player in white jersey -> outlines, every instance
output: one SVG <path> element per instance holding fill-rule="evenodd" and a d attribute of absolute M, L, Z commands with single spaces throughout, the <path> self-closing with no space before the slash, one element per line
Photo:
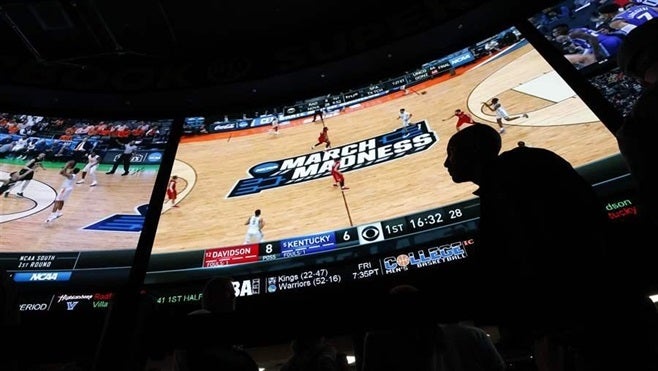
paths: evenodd
<path fill-rule="evenodd" d="M 525 113 L 515 116 L 510 116 L 498 98 L 492 98 L 490 103 L 488 102 L 482 102 L 483 107 L 485 106 L 496 114 L 496 121 L 499 127 L 499 132 L 504 134 L 505 129 L 503 125 L 503 120 L 510 121 L 515 120 L 521 118 L 528 118 L 528 115 Z"/>
<path fill-rule="evenodd" d="M 248 244 L 252 242 L 252 240 L 256 239 L 256 241 L 261 242 L 263 241 L 264 237 L 262 230 L 264 226 L 264 220 L 261 214 L 261 209 L 256 209 L 253 215 L 248 218 L 245 224 L 248 226 L 247 231 L 245 238 L 244 244 Z"/>
<path fill-rule="evenodd" d="M 54 201 L 53 208 L 50 216 L 46 219 L 46 223 L 49 223 L 63 215 L 61 211 L 65 202 L 69 197 L 73 190 L 75 181 L 76 174 L 81 170 L 75 166 L 76 162 L 70 159 L 60 171 L 59 174 L 65 178 Z"/>
<path fill-rule="evenodd" d="M 413 114 L 407 111 L 403 108 L 401 108 L 399 112 L 398 119 L 402 120 L 402 124 L 404 135 L 403 133 L 403 138 L 408 136 L 408 127 L 411 123 L 410 120 L 413 115 Z"/>
<path fill-rule="evenodd" d="M 87 156 L 87 163 L 82 170 L 81 175 L 81 179 L 76 182 L 76 184 L 81 184 L 85 183 L 85 179 L 88 173 L 92 181 L 89 187 L 93 187 L 97 185 L 97 181 L 96 170 L 99 164 L 101 159 L 99 155 L 92 150 Z"/>

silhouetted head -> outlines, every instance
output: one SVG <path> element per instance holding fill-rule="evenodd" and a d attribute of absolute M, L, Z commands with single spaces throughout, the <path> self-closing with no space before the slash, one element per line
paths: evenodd
<path fill-rule="evenodd" d="M 214 277 L 207 282 L 203 290 L 202 303 L 202 308 L 214 313 L 226 313 L 235 311 L 235 301 L 236 297 L 234 288 L 231 279 L 227 277 Z"/>
<path fill-rule="evenodd" d="M 324 344 L 326 340 L 323 335 L 316 334 L 310 333 L 312 334 L 303 334 L 296 337 L 291 343 L 291 348 L 295 354 L 312 354 L 316 352 L 318 348 Z"/>
<path fill-rule="evenodd" d="M 650 84 L 655 84 L 658 80 L 658 19 L 653 19 L 639 26 L 629 33 L 622 43 L 617 56 L 618 65 L 622 71 L 628 75 L 638 78 Z"/>
<path fill-rule="evenodd" d="M 256 209 L 254 213 L 256 215 L 254 216 L 259 216 L 261 215 L 261 211 L 260 209 Z"/>
<path fill-rule="evenodd" d="M 461 109 L 456 109 L 455 111 L 455 115 L 460 114 L 462 112 Z"/>
<path fill-rule="evenodd" d="M 493 103 L 491 104 L 495 104 L 498 103 L 499 99 L 497 98 L 492 98 L 491 102 Z"/>
<path fill-rule="evenodd" d="M 329 131 L 328 130 L 328 127 L 324 127 L 323 130 L 325 132 Z"/>
<path fill-rule="evenodd" d="M 406 315 L 417 315 L 422 318 L 424 314 L 428 314 L 431 312 L 430 307 L 431 306 L 426 297 L 419 288 L 411 284 L 397 284 L 389 290 L 387 302 L 391 311 L 404 317 Z"/>
<path fill-rule="evenodd" d="M 389 295 L 393 295 L 417 294 L 421 291 L 415 286 L 408 284 L 400 284 L 393 287 L 389 290 Z"/>
<path fill-rule="evenodd" d="M 400 109 L 400 113 L 402 113 L 406 110 L 403 108 L 402 108 Z"/>
<path fill-rule="evenodd" d="M 499 133 L 495 129 L 488 125 L 481 124 L 467 127 L 454 134 L 450 139 L 447 146 L 447 157 L 444 164 L 455 183 L 470 182 L 478 184 L 483 170 L 487 165 L 497 157 L 501 147 L 501 138 Z"/>

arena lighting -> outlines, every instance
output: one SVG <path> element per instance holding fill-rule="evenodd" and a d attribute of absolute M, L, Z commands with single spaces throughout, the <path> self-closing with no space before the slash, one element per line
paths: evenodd
<path fill-rule="evenodd" d="M 652 301 L 654 303 L 658 303 L 658 294 L 653 294 L 655 295 L 650 295 L 649 297 Z"/>

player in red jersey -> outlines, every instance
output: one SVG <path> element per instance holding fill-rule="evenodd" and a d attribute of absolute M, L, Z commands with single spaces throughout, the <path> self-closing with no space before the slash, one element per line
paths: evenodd
<path fill-rule="evenodd" d="M 460 109 L 456 109 L 454 113 L 454 114 L 449 117 L 442 120 L 443 121 L 445 121 L 453 117 L 457 117 L 456 128 L 457 132 L 458 131 L 464 128 L 472 125 L 475 124 L 475 123 L 472 118 L 468 113 L 464 112 Z"/>
<path fill-rule="evenodd" d="M 325 150 L 331 148 L 331 145 L 328 134 L 328 127 L 323 127 L 323 129 L 320 133 L 318 138 L 318 142 L 311 147 L 311 149 L 315 149 L 315 147 L 316 147 L 324 143 L 325 143 Z"/>
<path fill-rule="evenodd" d="M 331 174 L 334 180 L 334 182 L 333 186 L 336 187 L 340 186 L 341 190 L 348 190 L 349 188 L 344 185 L 345 181 L 344 179 L 344 175 L 340 171 L 341 161 L 340 163 L 340 158 L 335 158 L 334 163 L 331 170 Z"/>
<path fill-rule="evenodd" d="M 176 204 L 177 192 L 177 182 L 178 178 L 177 175 L 173 175 L 170 179 L 168 183 L 167 190 L 166 192 L 167 198 L 164 203 L 171 201 L 172 205 L 172 207 L 180 207 Z"/>

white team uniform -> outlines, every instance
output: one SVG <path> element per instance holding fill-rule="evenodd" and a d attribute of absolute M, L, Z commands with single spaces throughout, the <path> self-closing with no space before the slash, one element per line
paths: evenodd
<path fill-rule="evenodd" d="M 250 243 L 254 238 L 259 242 L 263 241 L 264 236 L 260 228 L 260 223 L 261 217 L 253 215 L 249 218 L 247 232 L 245 238 L 245 244 Z"/>
<path fill-rule="evenodd" d="M 88 162 L 85 166 L 82 171 L 90 174 L 94 173 L 100 161 L 100 156 L 98 155 L 88 155 Z"/>
<path fill-rule="evenodd" d="M 505 119 L 509 117 L 509 115 L 505 109 L 500 103 L 497 103 L 493 105 L 496 115 L 496 118 L 503 119 Z"/>
<path fill-rule="evenodd" d="M 409 112 L 405 111 L 406 112 L 400 113 L 399 117 L 402 121 L 402 126 L 405 127 L 409 126 L 411 114 Z"/>
<path fill-rule="evenodd" d="M 100 156 L 96 154 L 92 155 L 91 154 L 87 156 L 88 160 L 87 164 L 85 166 L 82 171 L 83 173 L 87 173 L 90 177 L 92 181 L 91 186 L 96 185 L 97 183 L 96 169 L 97 169 L 100 162 Z M 83 178 L 77 183 L 84 183 Z"/>
<path fill-rule="evenodd" d="M 75 177 L 71 175 L 71 177 L 66 179 L 62 184 L 58 193 L 55 200 L 58 201 L 66 201 L 69 197 L 73 190 Z"/>

